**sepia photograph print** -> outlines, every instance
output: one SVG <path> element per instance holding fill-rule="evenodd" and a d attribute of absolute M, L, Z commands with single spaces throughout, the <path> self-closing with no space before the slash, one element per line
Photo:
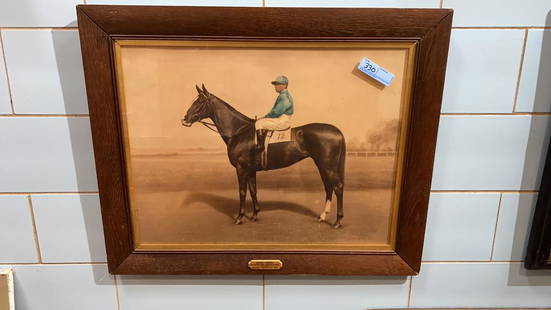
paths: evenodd
<path fill-rule="evenodd" d="M 114 44 L 130 208 L 135 248 L 141 250 L 278 249 L 340 250 L 345 249 L 391 251 L 394 247 L 400 193 L 416 46 L 416 42 L 274 42 L 117 40 Z M 361 71 L 358 66 L 365 57 L 395 76 L 388 87 Z"/>

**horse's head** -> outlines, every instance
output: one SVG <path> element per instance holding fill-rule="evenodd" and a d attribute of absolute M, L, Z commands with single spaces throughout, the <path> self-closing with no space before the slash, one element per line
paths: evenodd
<path fill-rule="evenodd" d="M 212 112 L 210 101 L 211 94 L 207 90 L 203 84 L 201 89 L 196 85 L 198 96 L 187 111 L 184 118 L 181 121 L 183 126 L 190 127 L 194 123 L 202 120 L 211 116 Z"/>

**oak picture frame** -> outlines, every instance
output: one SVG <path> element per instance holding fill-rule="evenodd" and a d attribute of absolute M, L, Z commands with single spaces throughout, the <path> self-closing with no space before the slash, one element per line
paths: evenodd
<path fill-rule="evenodd" d="M 77 12 L 97 173 L 109 271 L 114 274 L 315 274 L 338 275 L 416 275 L 420 269 L 437 134 L 453 12 L 451 9 L 364 9 L 191 7 L 78 5 Z M 411 103 L 405 148 L 395 243 L 395 247 L 392 251 L 328 250 L 235 250 L 137 251 L 133 242 L 133 234 L 119 105 L 120 91 L 117 87 L 115 49 L 115 40 L 193 40 L 267 42 L 393 42 L 416 41 L 416 63 L 412 78 Z"/>

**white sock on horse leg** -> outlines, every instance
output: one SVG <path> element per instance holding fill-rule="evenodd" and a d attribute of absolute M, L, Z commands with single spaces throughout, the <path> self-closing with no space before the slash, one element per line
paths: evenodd
<path fill-rule="evenodd" d="M 326 217 L 327 214 L 330 213 L 331 207 L 331 201 L 329 200 L 327 200 L 325 204 L 325 207 L 323 212 L 320 216 L 320 220 L 325 221 Z"/>

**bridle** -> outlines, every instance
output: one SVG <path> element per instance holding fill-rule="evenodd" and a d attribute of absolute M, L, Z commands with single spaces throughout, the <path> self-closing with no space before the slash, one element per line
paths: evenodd
<path fill-rule="evenodd" d="M 201 120 L 196 121 L 200 123 L 203 125 L 210 130 L 211 130 L 219 134 L 221 134 L 220 133 L 216 127 L 217 126 L 213 123 L 208 122 Z M 205 101 L 201 101 L 202 105 L 201 109 L 205 109 L 203 108 L 207 107 L 207 103 L 209 103 L 209 97 L 205 98 Z M 201 110 L 200 112 L 202 112 Z"/>
<path fill-rule="evenodd" d="M 201 120 L 195 121 L 200 123 L 210 130 L 217 133 L 222 136 L 225 137 L 218 129 L 216 126 L 216 124 L 209 122 Z M 203 106 L 202 108 L 204 108 L 210 103 L 210 99 L 208 97 L 204 100 L 206 100 L 206 102 L 202 102 Z M 244 128 L 248 127 L 249 126 L 244 126 L 237 130 L 233 135 L 233 136 L 240 133 L 244 130 Z M 229 138 L 233 138 L 230 136 L 226 137 Z"/>

